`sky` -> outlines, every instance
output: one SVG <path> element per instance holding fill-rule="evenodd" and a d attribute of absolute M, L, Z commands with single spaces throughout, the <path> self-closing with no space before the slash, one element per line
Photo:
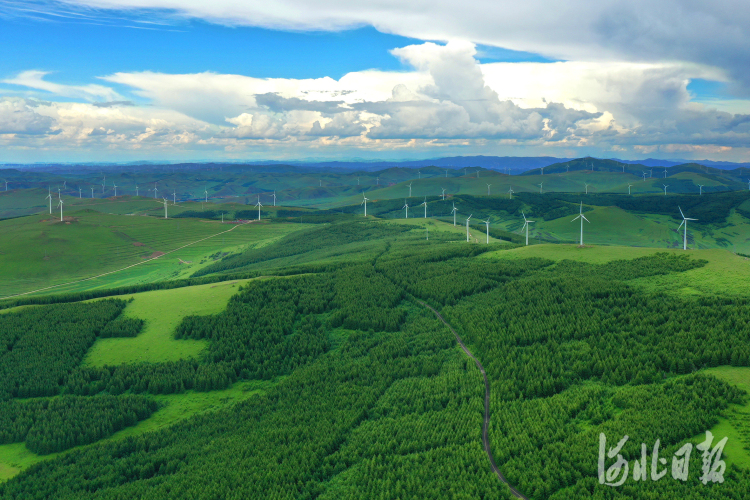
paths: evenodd
<path fill-rule="evenodd" d="M 699 2 L 695 0 L 502 1 L 278 0 L 271 2 L 180 0 L 0 0 L 0 162 L 273 160 L 328 159 L 410 159 L 462 155 L 693 159 L 750 161 L 750 12 L 740 1 Z"/>

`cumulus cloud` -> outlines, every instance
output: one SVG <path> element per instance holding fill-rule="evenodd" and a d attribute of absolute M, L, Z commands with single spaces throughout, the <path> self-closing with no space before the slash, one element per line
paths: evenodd
<path fill-rule="evenodd" d="M 46 134 L 50 133 L 55 121 L 50 117 L 38 114 L 29 103 L 26 99 L 20 99 L 7 98 L 0 100 L 0 134 L 14 134 L 37 135 Z"/>

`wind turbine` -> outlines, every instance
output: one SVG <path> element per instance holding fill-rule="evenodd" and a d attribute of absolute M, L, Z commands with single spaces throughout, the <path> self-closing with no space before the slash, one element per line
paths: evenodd
<path fill-rule="evenodd" d="M 623 164 L 625 163 L 621 164 L 622 168 L 622 173 L 625 173 L 625 164 Z"/>
<path fill-rule="evenodd" d="M 536 222 L 526 219 L 525 215 L 522 211 L 522 215 L 524 220 L 524 225 L 522 228 L 522 232 L 525 227 L 526 231 L 526 246 L 528 246 L 529 232 L 530 223 Z"/>
<path fill-rule="evenodd" d="M 260 201 L 260 195 L 258 195 L 258 200 L 255 206 L 259 207 L 258 208 L 258 220 L 261 220 L 261 207 L 263 206 L 261 202 Z"/>
<path fill-rule="evenodd" d="M 163 201 L 165 213 L 165 219 L 168 219 L 167 207 L 168 207 L 167 199 L 165 198 L 163 198 Z"/>
<path fill-rule="evenodd" d="M 585 183 L 585 194 L 588 194 L 588 187 L 590 184 Z"/>
<path fill-rule="evenodd" d="M 566 163 L 566 173 L 569 173 L 569 166 L 570 168 L 569 164 Z"/>
<path fill-rule="evenodd" d="M 663 185 L 664 187 L 664 193 L 666 197 L 667 194 L 667 187 L 670 187 L 667 185 Z"/>
<path fill-rule="evenodd" d="M 476 178 L 479 178 L 480 170 L 477 170 L 476 173 Z"/>
<path fill-rule="evenodd" d="M 421 171 L 418 170 L 418 174 L 420 180 L 421 178 Z"/>
<path fill-rule="evenodd" d="M 8 189 L 8 182 L 7 180 L 3 181 L 5 182 L 5 190 L 7 193 Z"/>
<path fill-rule="evenodd" d="M 692 220 L 694 221 L 698 219 L 688 218 L 686 218 L 681 210 L 681 209 L 678 205 L 678 208 L 680 211 L 683 220 L 678 228 L 678 232 L 680 227 L 684 224 L 685 228 L 684 229 L 683 250 L 686 250 L 686 243 L 687 239 L 686 235 L 687 229 L 687 222 L 688 220 Z"/>
<path fill-rule="evenodd" d="M 698 194 L 702 196 L 702 189 L 703 185 L 699 185 L 700 193 Z"/>
<path fill-rule="evenodd" d="M 445 188 L 441 188 L 442 190 L 442 199 L 444 202 L 445 198 L 445 190 L 446 192 Z"/>
<path fill-rule="evenodd" d="M 82 197 L 82 189 L 79 185 L 79 199 L 83 198 Z"/>
<path fill-rule="evenodd" d="M 49 212 L 51 215 L 51 202 L 52 198 L 51 195 L 51 191 L 50 193 L 48 189 L 48 197 L 47 197 L 44 199 L 49 199 Z"/>
<path fill-rule="evenodd" d="M 154 199 L 156 199 L 157 195 L 158 188 L 157 190 L 156 183 L 153 189 L 154 193 Z"/>
<path fill-rule="evenodd" d="M 107 176 L 103 176 L 102 187 L 102 191 L 103 195 L 105 193 L 106 177 Z"/>
<path fill-rule="evenodd" d="M 488 192 L 488 196 L 490 196 L 490 188 L 491 184 L 487 184 Z"/>
<path fill-rule="evenodd" d="M 205 201 L 207 204 L 207 188 L 204 187 L 204 191 Z"/>
<path fill-rule="evenodd" d="M 579 216 L 578 216 L 571 221 L 572 222 L 573 222 L 578 219 L 582 220 L 581 221 L 580 240 L 580 246 L 583 246 L 583 221 L 586 220 L 586 222 L 590 223 L 587 218 L 583 215 L 582 210 L 582 201 L 581 203 Z"/>
<path fill-rule="evenodd" d="M 422 205 L 424 205 L 424 218 L 426 219 L 427 206 L 426 201 L 426 195 Z"/>
<path fill-rule="evenodd" d="M 60 221 L 63 221 L 63 200 L 61 199 L 59 199 L 59 205 L 58 205 L 60 208 Z"/>
<path fill-rule="evenodd" d="M 667 176 L 667 170 L 665 167 L 664 172 L 664 178 L 668 177 Z"/>
<path fill-rule="evenodd" d="M 540 195 L 543 191 L 542 190 L 543 183 L 541 183 L 539 184 L 540 188 Z"/>
<path fill-rule="evenodd" d="M 514 191 L 512 189 L 512 185 L 509 189 L 509 199 L 512 199 L 512 194 Z"/>
<path fill-rule="evenodd" d="M 136 186 L 136 195 L 138 198 L 139 194 L 139 188 L 137 184 Z"/>
<path fill-rule="evenodd" d="M 176 190 L 173 189 L 173 205 L 176 205 Z"/>
<path fill-rule="evenodd" d="M 469 229 L 469 222 L 473 214 L 471 214 L 466 220 L 467 241 L 468 242 L 470 241 L 469 236 L 470 238 Z"/>
<path fill-rule="evenodd" d="M 405 214 L 405 218 L 408 219 L 408 204 L 406 199 L 405 201 L 405 205 L 401 208 L 406 210 Z"/>
<path fill-rule="evenodd" d="M 91 187 L 91 197 L 93 200 L 94 196 L 94 189 L 95 188 Z"/>
<path fill-rule="evenodd" d="M 489 226 L 490 220 L 489 218 L 484 222 L 486 225 L 486 244 L 490 243 L 489 242 Z"/>
<path fill-rule="evenodd" d="M 360 177 L 357 177 L 357 184 L 359 187 L 360 183 Z"/>
<path fill-rule="evenodd" d="M 114 195 L 116 198 L 117 194 L 117 188 L 116 184 L 113 183 L 114 191 Z"/>
<path fill-rule="evenodd" d="M 446 174 L 445 176 L 447 179 L 448 175 L 448 169 L 445 169 Z"/>
<path fill-rule="evenodd" d="M 273 205 L 275 208 L 276 204 L 276 197 L 275 190 L 274 190 L 272 195 L 273 197 Z"/>
<path fill-rule="evenodd" d="M 61 196 L 60 189 L 58 186 L 58 199 L 61 199 Z"/>
<path fill-rule="evenodd" d="M 322 187 L 322 180 L 319 180 L 319 187 Z"/>
<path fill-rule="evenodd" d="M 379 177 L 376 177 L 376 185 L 380 186 L 379 185 Z"/>
<path fill-rule="evenodd" d="M 642 173 L 643 179 L 644 183 L 646 178 L 647 173 L 645 171 Z"/>
<path fill-rule="evenodd" d="M 653 168 L 651 168 L 649 169 L 650 173 L 649 177 L 652 178 L 653 176 Z"/>
<path fill-rule="evenodd" d="M 364 217 L 367 217 L 367 201 L 369 200 L 367 199 L 363 191 L 363 201 L 360 205 L 364 204 Z"/>
<path fill-rule="evenodd" d="M 453 207 L 451 213 L 453 214 L 454 218 L 454 226 L 456 226 L 456 218 L 457 208 L 455 207 L 455 203 L 453 203 Z"/>
<path fill-rule="evenodd" d="M 630 184 L 628 184 L 628 192 L 630 196 L 631 193 L 631 189 L 632 185 Z"/>
<path fill-rule="evenodd" d="M 64 180 L 64 182 L 63 189 L 67 189 L 66 180 Z"/>
<path fill-rule="evenodd" d="M 409 197 L 413 196 L 412 195 L 412 183 L 411 183 L 408 185 L 409 189 Z"/>

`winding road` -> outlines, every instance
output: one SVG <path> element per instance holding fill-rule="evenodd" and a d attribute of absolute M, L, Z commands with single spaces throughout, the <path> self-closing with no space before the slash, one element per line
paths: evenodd
<path fill-rule="evenodd" d="M 482 440 L 484 448 L 490 462 L 492 470 L 496 473 L 500 480 L 507 485 L 514 496 L 519 499 L 528 500 L 528 498 L 518 491 L 515 487 L 511 485 L 497 467 L 491 452 L 488 434 L 488 430 L 490 419 L 490 384 L 483 367 L 479 361 L 467 348 L 457 333 L 447 321 L 442 317 L 440 313 L 428 304 L 420 300 L 416 300 L 422 305 L 430 309 L 450 330 L 454 335 L 458 343 L 467 356 L 473 360 L 480 371 L 484 380 L 485 388 L 485 404 L 484 419 L 482 431 Z"/>

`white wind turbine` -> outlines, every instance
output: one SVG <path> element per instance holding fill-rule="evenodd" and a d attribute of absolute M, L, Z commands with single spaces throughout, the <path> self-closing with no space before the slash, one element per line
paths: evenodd
<path fill-rule="evenodd" d="M 542 189 L 543 183 L 540 183 L 539 185 L 540 189 L 540 195 L 543 191 Z"/>
<path fill-rule="evenodd" d="M 359 187 L 360 183 L 360 177 L 357 177 L 357 184 Z"/>
<path fill-rule="evenodd" d="M 476 173 L 476 178 L 479 178 L 480 170 L 477 170 Z"/>
<path fill-rule="evenodd" d="M 79 199 L 83 198 L 82 197 L 82 189 L 79 185 Z"/>
<path fill-rule="evenodd" d="M 173 189 L 173 205 L 176 205 L 176 190 Z"/>
<path fill-rule="evenodd" d="M 446 174 L 445 176 L 447 179 L 448 175 L 448 169 L 445 169 Z"/>
<path fill-rule="evenodd" d="M 585 183 L 585 194 L 588 194 L 588 188 L 590 184 Z"/>
<path fill-rule="evenodd" d="M 63 200 L 61 199 L 59 199 L 59 205 L 58 205 L 60 208 L 60 221 L 63 221 Z"/>
<path fill-rule="evenodd" d="M 512 189 L 512 185 L 509 189 L 508 194 L 509 192 L 509 199 L 512 199 L 512 194 L 514 191 Z"/>
<path fill-rule="evenodd" d="M 154 199 L 158 198 L 157 197 L 157 192 L 158 190 L 155 183 L 153 190 L 154 192 Z"/>
<path fill-rule="evenodd" d="M 116 184 L 113 183 L 114 193 L 115 198 L 117 195 L 117 188 Z"/>
<path fill-rule="evenodd" d="M 405 205 L 401 208 L 406 210 L 405 213 L 405 218 L 408 219 L 408 204 L 406 199 L 405 201 Z"/>
<path fill-rule="evenodd" d="M 646 178 L 647 173 L 645 171 L 642 173 L 643 179 L 644 183 Z"/>
<path fill-rule="evenodd" d="M 409 189 L 409 197 L 413 196 L 412 195 L 412 183 L 411 183 L 408 185 Z"/>
<path fill-rule="evenodd" d="M 667 194 L 667 187 L 670 187 L 667 185 L 663 185 L 664 187 L 664 193 L 666 197 Z"/>
<path fill-rule="evenodd" d="M 544 167 L 541 167 L 541 175 L 544 175 Z"/>
<path fill-rule="evenodd" d="M 5 184 L 5 190 L 7 193 L 8 189 L 8 181 L 6 180 L 4 180 Z"/>
<path fill-rule="evenodd" d="M 136 185 L 136 195 L 138 198 L 139 194 L 139 187 L 140 186 Z"/>
<path fill-rule="evenodd" d="M 420 180 L 421 178 L 421 171 L 418 170 L 418 174 Z"/>
<path fill-rule="evenodd" d="M 363 201 L 360 205 L 364 204 L 364 217 L 367 217 L 367 201 L 369 200 L 367 199 L 363 191 Z"/>
<path fill-rule="evenodd" d="M 379 185 L 379 177 L 376 177 L 376 185 L 380 186 Z"/>
<path fill-rule="evenodd" d="M 424 206 L 424 218 L 426 219 L 427 208 L 426 197 L 426 195 L 423 202 L 424 203 L 420 204 Z"/>
<path fill-rule="evenodd" d="M 628 193 L 630 196 L 631 192 L 631 189 L 632 185 L 630 184 L 628 184 Z"/>
<path fill-rule="evenodd" d="M 275 208 L 276 204 L 276 197 L 277 199 L 275 192 L 275 190 L 274 190 L 272 195 L 273 197 L 273 205 Z"/>
<path fill-rule="evenodd" d="M 456 226 L 456 220 L 457 208 L 455 207 L 455 203 L 453 203 L 453 207 L 451 213 L 453 214 L 454 222 L 454 226 Z"/>
<path fill-rule="evenodd" d="M 667 170 L 665 167 L 664 172 L 664 178 L 668 177 L 667 176 Z"/>
<path fill-rule="evenodd" d="M 569 168 L 570 168 L 569 164 L 566 163 L 566 173 L 569 173 Z"/>
<path fill-rule="evenodd" d="M 204 191 L 205 201 L 207 204 L 207 188 L 204 187 Z"/>
<path fill-rule="evenodd" d="M 260 195 L 258 195 L 258 200 L 255 206 L 259 207 L 258 208 L 258 220 L 261 220 L 261 207 L 263 206 L 260 200 Z"/>
<path fill-rule="evenodd" d="M 702 195 L 702 187 L 704 187 L 703 185 L 699 185 L 699 189 L 700 189 L 699 195 L 703 196 Z"/>
<path fill-rule="evenodd" d="M 91 198 L 94 198 L 94 189 L 95 188 L 91 187 Z"/>
<path fill-rule="evenodd" d="M 105 193 L 106 177 L 107 176 L 103 176 L 102 187 L 102 191 L 103 195 Z"/>
<path fill-rule="evenodd" d="M 653 176 L 653 168 L 650 168 L 649 170 L 650 174 L 649 177 L 652 178 Z"/>
<path fill-rule="evenodd" d="M 622 173 L 625 173 L 625 164 L 623 164 L 625 163 L 621 164 L 622 168 Z"/>
<path fill-rule="evenodd" d="M 469 222 L 473 214 L 471 214 L 466 220 L 466 226 L 467 238 L 467 242 L 471 241 L 470 240 L 469 226 Z"/>
<path fill-rule="evenodd" d="M 490 188 L 491 184 L 487 184 L 488 192 L 488 196 L 490 196 Z"/>
<path fill-rule="evenodd" d="M 48 188 L 48 197 L 44 198 L 47 199 L 49 199 L 49 212 L 51 215 L 51 200 L 52 202 L 51 190 L 50 192 Z"/>
<path fill-rule="evenodd" d="M 165 213 L 165 219 L 168 219 L 168 213 L 167 211 L 168 203 L 166 198 L 163 198 L 164 209 Z"/>
<path fill-rule="evenodd" d="M 528 246 L 529 233 L 530 223 L 534 223 L 536 221 L 533 221 L 526 219 L 525 215 L 522 211 L 522 215 L 524 220 L 524 225 L 522 228 L 522 232 L 525 227 L 526 231 L 526 246 Z"/>
<path fill-rule="evenodd" d="M 61 199 L 61 194 L 60 190 L 61 191 L 59 187 L 58 188 L 58 199 Z"/>
<path fill-rule="evenodd" d="M 589 223 L 591 222 L 583 215 L 582 210 L 582 203 L 581 201 L 579 217 L 578 216 L 571 221 L 572 222 L 573 222 L 578 219 L 582 220 L 581 221 L 580 238 L 580 246 L 583 246 L 583 222 L 584 220 Z"/>
<path fill-rule="evenodd" d="M 688 218 L 686 218 L 681 210 L 681 209 L 678 205 L 678 209 L 680 210 L 681 215 L 683 219 L 679 227 L 678 228 L 678 232 L 680 228 L 684 224 L 685 228 L 684 229 L 683 250 L 686 250 L 687 235 L 687 222 L 688 220 L 692 220 L 694 221 L 698 219 Z"/>
<path fill-rule="evenodd" d="M 445 188 L 441 188 L 442 190 L 442 199 L 444 202 L 445 198 L 445 193 L 446 189 Z"/>
<path fill-rule="evenodd" d="M 486 244 L 490 243 L 489 242 L 489 226 L 490 220 L 489 218 L 485 221 L 484 222 L 486 226 Z"/>

